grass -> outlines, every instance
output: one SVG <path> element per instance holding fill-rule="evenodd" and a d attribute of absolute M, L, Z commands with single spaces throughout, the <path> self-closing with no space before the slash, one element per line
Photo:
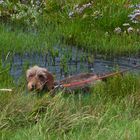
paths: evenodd
<path fill-rule="evenodd" d="M 53 48 L 56 44 L 60 46 L 64 44 L 66 45 L 77 46 L 84 49 L 92 51 L 96 53 L 109 54 L 118 55 L 139 54 L 140 46 L 139 44 L 140 36 L 135 33 L 130 35 L 126 34 L 118 35 L 114 34 L 113 30 L 118 26 L 125 30 L 127 30 L 123 27 L 123 23 L 130 23 L 131 27 L 138 28 L 140 27 L 131 23 L 128 18 L 128 15 L 131 11 L 131 9 L 127 8 L 123 5 L 127 2 L 118 0 L 114 2 L 114 1 L 111 2 L 107 0 L 103 1 L 104 0 L 99 0 L 94 3 L 92 7 L 84 11 L 81 15 L 77 15 L 71 19 L 68 17 L 68 13 L 73 10 L 74 4 L 83 4 L 89 1 L 83 1 L 79 0 L 74 2 L 65 1 L 61 2 L 54 1 L 49 1 L 46 9 L 47 9 L 42 18 L 40 16 L 40 21 L 37 27 L 35 28 L 28 26 L 29 27 L 22 26 L 22 27 L 18 24 L 12 24 L 5 25 L 5 23 L 0 25 L 0 31 L 1 35 L 0 37 L 1 43 L 1 47 L 0 49 L 3 53 L 3 49 L 6 53 L 9 51 L 16 52 L 35 51 L 47 52 L 49 47 Z M 94 14 L 98 11 L 102 16 L 101 17 Z M 137 1 L 132 2 L 137 4 Z"/>
<path fill-rule="evenodd" d="M 55 30 L 53 29 L 49 29 L 46 27 L 49 30 L 43 29 L 47 31 L 41 31 L 37 33 L 28 32 L 24 32 L 20 30 L 15 30 L 14 32 L 9 29 L 9 31 L 6 26 L 1 26 L 0 30 L 1 34 L 0 38 L 1 42 L 1 49 L 0 47 L 1 52 L 5 53 L 5 54 L 10 51 L 11 52 L 18 52 L 22 53 L 26 52 L 35 51 L 46 53 L 49 49 L 49 48 L 53 49 L 53 48 L 56 44 L 60 46 L 64 44 L 68 46 L 77 46 L 80 48 L 94 52 L 98 54 L 107 54 L 118 55 L 139 54 L 139 48 L 140 50 L 139 41 L 139 36 L 135 35 L 136 34 L 130 35 L 122 35 L 120 36 L 116 35 L 112 35 L 106 36 L 104 31 L 97 31 L 94 29 L 91 31 L 87 31 L 90 29 L 86 29 L 86 27 L 83 29 L 82 25 L 79 26 L 80 22 L 79 20 L 78 23 L 68 23 L 68 25 L 60 26 L 56 26 L 55 28 L 56 32 L 52 32 Z"/>
<path fill-rule="evenodd" d="M 102 54 L 106 56 L 123 55 L 139 55 L 140 45 L 140 37 L 135 33 L 129 35 L 127 34 L 117 35 L 113 33 L 114 28 L 119 26 L 123 28 L 122 23 L 130 22 L 126 16 L 132 11 L 124 6 L 127 1 L 115 0 L 96 0 L 91 9 L 85 10 L 83 14 L 77 15 L 71 19 L 68 18 L 68 13 L 73 10 L 74 4 L 83 4 L 89 1 L 87 0 L 76 0 L 72 2 L 68 0 L 66 1 L 49 0 L 45 13 L 40 18 L 38 26 L 33 28 L 32 26 L 25 27 L 25 26 L 19 24 L 5 23 L 0 23 L 0 88 L 13 88 L 13 93 L 0 92 L 0 139 L 3 140 L 21 140 L 27 139 L 44 140 L 49 139 L 54 140 L 58 139 L 83 140 L 93 139 L 108 140 L 116 139 L 125 140 L 123 139 L 131 140 L 140 139 L 140 135 L 139 131 L 140 127 L 140 114 L 139 110 L 140 104 L 139 102 L 140 98 L 140 76 L 138 73 L 137 75 L 128 73 L 123 77 L 117 76 L 99 84 L 91 88 L 86 94 L 79 90 L 77 94 L 72 94 L 70 95 L 63 91 L 57 93 L 56 97 L 51 97 L 47 92 L 44 96 L 40 96 L 33 93 L 29 93 L 26 89 L 26 82 L 24 76 L 22 74 L 18 86 L 9 74 L 11 62 L 10 62 L 4 67 L 2 62 L 7 60 L 7 57 L 12 59 L 11 55 L 17 53 L 24 54 L 25 52 L 46 53 L 49 51 L 55 58 L 58 54 L 56 49 L 54 46 L 59 45 L 63 52 L 63 47 L 73 46 L 85 50 L 91 54 L 92 52 Z M 61 65 L 65 67 L 65 62 L 70 56 L 65 52 L 61 59 L 62 61 Z M 100 16 L 96 18 L 96 11 L 99 11 Z M 135 29 L 139 26 L 131 24 Z M 137 0 L 132 3 L 137 3 L 140 1 Z M 81 56 L 81 59 L 88 59 Z M 24 66 L 25 67 L 24 72 L 28 67 Z"/>
<path fill-rule="evenodd" d="M 139 76 L 135 76 L 130 74 L 128 74 L 123 77 L 118 76 L 108 80 L 106 83 L 102 82 L 95 87 L 90 89 L 90 91 L 86 93 L 82 93 L 82 91 L 75 95 L 71 95 L 64 93 L 58 93 L 54 98 L 46 94 L 42 97 L 37 96 L 33 94 L 26 93 L 26 91 L 20 88 L 18 91 L 17 89 L 12 93 L 0 93 L 0 108 L 1 112 L 0 117 L 0 134 L 2 140 L 9 139 L 46 139 L 111 139 L 140 139 L 139 130 L 139 122 L 140 124 L 139 115 L 139 82 Z"/>

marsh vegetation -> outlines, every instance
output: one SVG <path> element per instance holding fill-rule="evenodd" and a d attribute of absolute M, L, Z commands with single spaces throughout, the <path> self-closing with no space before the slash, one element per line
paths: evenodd
<path fill-rule="evenodd" d="M 135 66 L 140 63 L 139 55 L 140 51 L 140 18 L 138 10 L 140 11 L 139 0 L 135 0 L 132 2 L 125 0 L 98 0 L 94 1 L 82 0 L 77 0 L 73 1 L 67 0 L 49 0 L 31 1 L 5 0 L 0 0 L 0 63 L 0 88 L 12 88 L 14 92 L 0 92 L 0 139 L 4 140 L 9 139 L 17 140 L 32 139 L 40 140 L 44 139 L 69 139 L 74 140 L 81 139 L 99 139 L 103 140 L 110 139 L 140 139 L 139 128 L 140 130 L 140 114 L 139 110 L 140 104 L 140 73 L 139 69 L 126 73 L 123 77 L 119 75 L 109 79 L 105 82 L 102 82 L 93 87 L 86 93 L 80 91 L 76 94 L 69 95 L 62 91 L 58 92 L 56 96 L 52 97 L 47 93 L 42 96 L 39 96 L 33 93 L 29 93 L 26 88 L 25 72 L 29 66 L 38 65 L 48 67 L 55 75 L 57 80 L 63 78 L 63 75 L 70 75 L 81 72 L 98 72 L 97 68 L 99 68 L 101 74 L 105 72 L 118 70 Z"/>

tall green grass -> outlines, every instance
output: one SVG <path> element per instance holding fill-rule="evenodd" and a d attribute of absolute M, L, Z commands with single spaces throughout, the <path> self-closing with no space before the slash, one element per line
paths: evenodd
<path fill-rule="evenodd" d="M 73 94 L 70 95 L 64 92 L 62 93 L 58 93 L 54 98 L 46 94 L 42 97 L 36 96 L 35 94 L 27 93 L 23 90 L 15 91 L 11 94 L 7 93 L 0 93 L 0 108 L 1 112 L 0 117 L 0 134 L 2 140 L 9 139 L 46 139 L 111 139 L 140 139 L 139 130 L 139 122 L 140 124 L 139 115 L 139 90 L 139 77 L 136 78 L 135 76 L 129 74 L 124 77 L 116 77 L 107 81 L 107 83 L 102 82 L 93 88 L 90 89 L 89 92 L 85 93 Z"/>
<path fill-rule="evenodd" d="M 89 1 L 82 1 L 78 0 L 73 2 L 67 1 L 63 1 L 59 3 L 58 1 L 49 1 L 46 8 L 46 12 L 44 12 L 43 16 L 38 17 L 40 18 L 38 26 L 34 27 L 28 25 L 27 27 L 22 27 L 17 24 L 14 25 L 9 23 L 8 25 L 2 24 L 0 26 L 0 52 L 20 52 L 24 53 L 26 51 L 30 52 L 33 51 L 47 52 L 49 47 L 53 48 L 56 44 L 60 46 L 64 44 L 67 45 L 77 46 L 97 53 L 118 55 L 131 54 L 135 54 L 139 53 L 140 47 L 139 42 L 140 36 L 134 33 L 130 35 L 126 34 L 119 35 L 115 35 L 113 32 L 114 28 L 120 26 L 121 28 L 125 28 L 122 25 L 123 23 L 130 22 L 127 16 L 130 12 L 130 9 L 124 7 L 125 1 L 115 0 L 111 2 L 107 0 L 103 1 L 104 0 L 99 0 L 93 3 L 92 7 L 84 11 L 80 16 L 76 16 L 70 19 L 67 14 L 72 11 L 75 4 L 83 4 Z M 93 16 L 95 11 L 99 11 L 102 15 L 102 17 L 96 18 Z M 131 24 L 136 29 L 135 25 Z"/>

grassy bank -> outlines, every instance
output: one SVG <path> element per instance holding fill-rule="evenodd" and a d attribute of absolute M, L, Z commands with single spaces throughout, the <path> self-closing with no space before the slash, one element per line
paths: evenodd
<path fill-rule="evenodd" d="M 1 112 L 0 117 L 0 134 L 2 140 L 9 139 L 9 138 L 14 140 L 17 139 L 69 139 L 73 140 L 80 139 L 140 139 L 139 130 L 139 126 L 140 122 L 139 117 L 139 78 L 129 74 L 124 77 L 116 77 L 107 81 L 107 83 L 101 83 L 94 88 L 93 88 L 87 93 L 81 93 L 74 95 L 64 95 L 67 93 L 59 93 L 53 98 L 48 95 L 47 94 L 40 98 L 41 97 L 31 94 L 27 94 L 25 90 L 16 89 L 12 94 L 6 93 L 0 93 L 0 108 Z"/>
<path fill-rule="evenodd" d="M 62 2 L 58 3 L 57 1 L 49 1 L 46 7 L 44 14 L 38 19 L 39 23 L 33 27 L 30 25 L 24 25 L 17 23 L 5 25 L 5 21 L 3 25 L 0 25 L 0 36 L 1 46 L 0 51 L 4 50 L 5 52 L 12 51 L 18 51 L 23 53 L 26 51 L 35 51 L 33 50 L 42 51 L 47 51 L 49 47 L 53 48 L 56 44 L 60 46 L 66 44 L 64 45 L 78 46 L 79 48 L 83 48 L 97 53 L 118 55 L 131 54 L 139 54 L 140 47 L 139 43 L 140 37 L 136 32 L 129 34 L 126 32 L 128 27 L 123 27 L 123 23 L 130 23 L 130 26 L 135 29 L 139 28 L 139 24 L 134 24 L 129 20 L 128 16 L 131 12 L 133 10 L 124 6 L 128 3 L 119 0 L 110 2 L 111 1 L 105 1 L 99 0 L 95 2 L 94 1 L 91 7 L 86 9 L 80 14 L 76 14 L 70 18 L 69 15 L 70 12 L 74 11 L 73 9 L 76 4 L 82 5 L 88 3 L 88 1 Z M 117 27 L 121 27 L 123 32 L 119 35 L 114 33 L 114 29 Z M 132 4 L 138 3 L 136 0 Z"/>
<path fill-rule="evenodd" d="M 93 31 L 87 31 L 91 29 L 87 29 L 79 26 L 80 22 L 78 23 L 72 23 L 72 22 L 67 25 L 61 25 L 56 26 L 52 29 L 51 25 L 42 27 L 44 31 L 23 32 L 22 30 L 18 29 L 13 29 L 15 31 L 11 31 L 13 30 L 11 29 L 7 29 L 7 27 L 3 26 L 0 27 L 0 31 L 1 35 L 0 36 L 1 46 L 0 51 L 6 53 L 10 51 L 11 52 L 18 52 L 22 53 L 27 52 L 32 52 L 39 51 L 44 53 L 48 51 L 51 47 L 52 51 L 54 46 L 59 45 L 60 47 L 64 45 L 69 46 L 76 46 L 80 48 L 85 48 L 83 49 L 88 50 L 98 54 L 105 54 L 120 55 L 124 55 L 139 54 L 139 48 L 140 50 L 139 41 L 140 37 L 139 36 L 134 34 L 130 35 L 117 35 L 113 34 L 109 36 L 106 36 L 104 31 L 96 30 L 93 27 Z"/>

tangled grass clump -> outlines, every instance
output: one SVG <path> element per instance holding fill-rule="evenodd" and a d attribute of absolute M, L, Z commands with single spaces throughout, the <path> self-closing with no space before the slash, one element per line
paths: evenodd
<path fill-rule="evenodd" d="M 3 130 L 12 130 L 10 131 L 23 127 L 28 127 L 32 125 L 34 125 L 41 124 L 45 131 L 51 131 L 55 132 L 64 133 L 68 131 L 77 126 L 83 122 L 87 121 L 85 120 L 91 121 L 89 120 L 93 118 L 89 113 L 88 115 L 88 110 L 84 111 L 85 107 L 78 109 L 80 110 L 75 110 L 76 105 L 74 101 L 70 98 L 64 99 L 61 94 L 59 94 L 53 98 L 48 97 L 50 96 L 45 96 L 42 98 L 38 99 L 35 97 L 31 96 L 27 96 L 19 94 L 14 94 L 16 95 L 1 95 L 1 99 L 7 98 L 8 99 L 4 102 L 6 103 L 1 103 L 1 109 L 0 125 L 0 129 Z"/>

